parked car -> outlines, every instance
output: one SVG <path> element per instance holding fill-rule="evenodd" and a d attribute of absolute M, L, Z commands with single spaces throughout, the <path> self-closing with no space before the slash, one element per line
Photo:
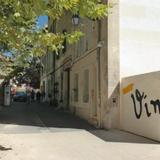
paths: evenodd
<path fill-rule="evenodd" d="M 27 96 L 26 92 L 20 91 L 18 92 L 16 92 L 13 98 L 14 101 L 21 102 L 26 102 L 27 100 Z"/>

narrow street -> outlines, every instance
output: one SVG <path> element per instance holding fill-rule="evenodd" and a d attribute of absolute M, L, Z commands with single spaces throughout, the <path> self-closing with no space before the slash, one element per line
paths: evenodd
<path fill-rule="evenodd" d="M 160 81 L 160 65 L 159 61 L 160 53 L 160 19 L 158 18 L 160 14 L 160 1 L 156 0 L 150 1 L 138 0 L 38 0 L 1 0 L 0 11 L 0 114 L 0 160 L 160 160 L 160 91 L 159 87 Z"/>
<path fill-rule="evenodd" d="M 3 124 L 9 124 L 16 125 L 27 126 L 32 128 L 36 128 L 38 129 L 37 132 L 46 131 L 50 131 L 50 128 L 54 128 L 52 127 L 59 128 L 68 128 L 77 129 L 94 130 L 95 128 L 90 125 L 83 120 L 79 119 L 78 117 L 72 116 L 71 115 L 64 112 L 59 111 L 55 111 L 53 107 L 52 107 L 47 104 L 39 104 L 35 102 L 35 103 L 30 104 L 22 103 L 17 103 L 19 102 L 12 104 L 12 106 L 10 107 L 3 108 L 3 109 L 0 113 L 0 123 Z M 4 132 L 6 133 L 7 132 L 12 133 L 14 132 L 13 128 L 11 131 L 7 129 L 4 128 Z M 17 133 L 17 130 L 14 131 Z M 23 130 L 22 132 L 26 132 Z M 19 133 L 21 133 L 21 132 L 20 130 Z M 27 130 L 26 133 L 28 130 L 27 128 Z"/>
<path fill-rule="evenodd" d="M 137 136 L 124 132 L 115 130 L 109 131 L 100 130 L 96 129 L 84 121 L 66 112 L 56 111 L 51 107 L 46 104 L 37 104 L 35 103 L 28 105 L 24 103 L 15 103 L 10 107 L 4 108 L 0 113 L 0 155 L 0 159 L 7 160 L 45 160 L 103 160 L 110 159 L 115 160 L 124 159 L 122 160 L 135 159 L 135 155 L 139 159 L 159 159 L 160 147 L 153 141 Z"/>

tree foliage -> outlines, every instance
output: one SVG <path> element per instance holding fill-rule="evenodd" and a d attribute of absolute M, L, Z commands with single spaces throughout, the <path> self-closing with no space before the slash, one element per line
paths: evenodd
<path fill-rule="evenodd" d="M 14 83 L 18 85 L 23 84 L 23 83 L 28 84 L 33 87 L 35 88 L 39 88 L 40 86 L 40 69 L 41 65 L 39 61 L 38 62 L 36 57 L 35 56 L 29 64 L 29 67 L 15 66 L 14 65 L 14 69 L 11 71 L 9 73 L 5 79 L 5 81 L 10 81 L 8 80 L 12 79 Z"/>
<path fill-rule="evenodd" d="M 7 52 L 11 53 L 13 62 L 14 62 L 14 66 L 22 66 L 26 65 L 34 56 L 39 56 L 45 53 L 47 46 L 51 51 L 56 51 L 62 48 L 63 41 L 66 36 L 69 42 L 73 42 L 77 40 L 82 35 L 78 30 L 73 33 L 62 34 L 60 33 L 50 33 L 42 29 L 37 27 L 37 17 L 45 15 L 49 17 L 54 21 L 58 21 L 62 17 L 66 11 L 72 14 L 79 14 L 80 17 L 87 17 L 93 19 L 99 19 L 105 16 L 107 16 L 109 7 L 101 2 L 101 0 L 0 0 L 0 54 Z"/>

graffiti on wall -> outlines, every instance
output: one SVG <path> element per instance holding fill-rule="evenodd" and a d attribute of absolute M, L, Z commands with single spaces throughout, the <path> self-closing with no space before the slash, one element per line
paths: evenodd
<path fill-rule="evenodd" d="M 142 114 L 146 114 L 148 116 L 146 117 L 151 117 L 152 114 L 159 114 L 160 116 L 160 100 L 158 99 L 148 99 L 147 95 L 146 93 L 139 90 L 140 89 L 136 89 L 133 91 L 133 86 L 134 86 L 133 84 L 129 84 L 127 87 L 123 88 L 123 94 L 127 94 L 132 91 L 134 92 L 131 93 L 130 97 L 133 105 L 135 115 L 137 119 L 140 119 L 142 115 Z M 154 109 L 154 113 L 153 111 Z"/>

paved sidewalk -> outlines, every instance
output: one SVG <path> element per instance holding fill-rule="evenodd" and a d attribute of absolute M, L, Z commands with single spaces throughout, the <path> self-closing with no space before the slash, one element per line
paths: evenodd
<path fill-rule="evenodd" d="M 0 142 L 3 147 L 12 148 L 12 150 L 4 151 L 0 151 L 0 158 L 4 160 L 46 160 L 108 160 L 106 159 L 115 160 L 136 160 L 134 159 L 143 160 L 160 160 L 160 148 L 159 144 L 154 144 L 154 142 L 150 142 L 146 140 L 147 143 L 135 143 L 129 142 L 125 143 L 121 142 L 121 143 L 117 142 L 112 138 L 113 141 L 104 141 L 85 130 L 67 129 L 51 128 L 50 132 L 47 130 L 43 132 L 39 133 L 17 134 L 0 134 Z M 114 133 L 116 136 L 115 130 Z M 31 127 L 30 130 L 31 132 Z"/>
<path fill-rule="evenodd" d="M 32 105 L 28 106 L 22 105 L 17 104 L 11 108 L 9 108 L 0 113 L 0 155 L 0 159 L 5 160 L 136 160 L 160 160 L 160 146 L 157 142 L 138 136 L 125 132 L 117 130 L 99 130 L 91 126 L 87 123 L 79 118 L 65 112 L 55 111 L 51 107 L 47 106 L 39 105 Z M 7 149 L 2 151 L 1 148 Z"/>

